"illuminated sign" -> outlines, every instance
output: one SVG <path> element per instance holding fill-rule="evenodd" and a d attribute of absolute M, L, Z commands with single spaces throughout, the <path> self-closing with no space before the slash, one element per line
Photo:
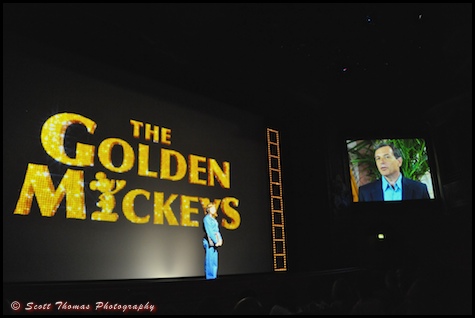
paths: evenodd
<path fill-rule="evenodd" d="M 91 119 L 79 114 L 69 113 L 61 113 L 52 116 L 43 123 L 41 134 L 41 144 L 48 155 L 58 162 L 69 167 L 56 189 L 47 165 L 29 163 L 14 214 L 29 215 L 33 200 L 36 196 L 41 215 L 47 217 L 53 217 L 64 198 L 66 202 L 66 218 L 85 220 L 87 216 L 84 191 L 86 167 L 93 167 L 97 148 L 97 156 L 104 169 L 114 173 L 124 173 L 130 171 L 137 165 L 137 175 L 143 177 L 182 182 L 188 174 L 187 183 L 212 187 L 216 186 L 215 179 L 222 188 L 229 189 L 231 184 L 231 164 L 225 161 L 220 164 L 216 159 L 190 154 L 186 157 L 178 151 L 166 148 L 160 148 L 160 158 L 151 159 L 149 155 L 150 144 L 138 143 L 137 155 L 132 145 L 121 138 L 107 138 L 97 146 L 78 142 L 75 146 L 75 156 L 69 156 L 65 148 L 65 140 L 68 128 L 72 125 L 83 125 L 89 134 L 94 134 L 97 124 Z M 107 172 L 99 171 L 89 183 L 89 189 L 101 192 L 97 205 L 100 209 L 92 212 L 90 218 L 96 221 L 117 222 L 119 215 L 115 195 L 120 191 L 126 191 L 121 206 L 122 214 L 132 223 L 142 223 L 164 224 L 164 219 L 171 225 L 198 227 L 200 222 L 192 219 L 191 215 L 199 213 L 198 209 L 191 206 L 190 202 L 199 202 L 204 210 L 210 202 L 209 198 L 172 193 L 168 195 L 153 189 L 127 189 L 127 179 L 109 179 Z M 171 146 L 172 130 L 131 119 L 130 126 L 133 138 Z M 222 218 L 222 227 L 231 230 L 238 228 L 240 224 L 240 213 L 234 208 L 239 206 L 239 199 L 231 196 L 220 199 L 214 199 L 215 203 L 231 221 Z M 141 196 L 153 201 L 153 211 L 148 211 L 146 216 L 138 216 L 134 208 L 135 198 Z M 122 151 L 122 159 L 119 165 L 113 163 L 112 152 L 115 147 Z M 180 202 L 179 221 L 171 205 L 177 198 Z M 155 162 L 159 161 L 159 172 L 150 168 L 150 161 Z"/>

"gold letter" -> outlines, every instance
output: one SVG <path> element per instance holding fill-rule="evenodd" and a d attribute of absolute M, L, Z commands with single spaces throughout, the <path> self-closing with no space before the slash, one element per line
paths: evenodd
<path fill-rule="evenodd" d="M 157 143 L 159 139 L 159 127 L 154 125 L 153 127 L 153 131 L 151 128 L 151 124 L 148 123 L 147 122 L 145 126 L 145 130 L 144 134 L 145 140 L 150 140 L 150 137 L 153 133 L 153 142 Z"/>
<path fill-rule="evenodd" d="M 179 152 L 172 150 L 162 148 L 161 151 L 160 174 L 160 179 L 166 179 L 174 181 L 181 180 L 185 176 L 186 172 L 187 164 L 185 158 Z M 170 175 L 170 156 L 174 156 L 177 161 L 177 165 L 176 174 L 173 176 Z"/>
<path fill-rule="evenodd" d="M 66 195 L 66 218 L 81 219 L 86 219 L 86 214 L 84 196 L 84 175 L 83 171 L 68 169 L 62 179 L 56 191 L 49 172 L 48 166 L 42 165 L 30 164 L 28 166 L 25 178 L 17 205 L 14 214 L 29 215 L 33 198 L 36 195 L 39 208 L 42 216 L 49 217 L 54 216 L 64 196 Z"/>
<path fill-rule="evenodd" d="M 161 130 L 161 142 L 162 144 L 171 145 L 171 129 L 166 128 L 162 127 Z"/>
<path fill-rule="evenodd" d="M 163 216 L 164 214 L 169 224 L 169 225 L 173 225 L 178 226 L 178 222 L 170 206 L 173 201 L 177 198 L 178 194 L 171 194 L 167 201 L 164 204 L 164 196 L 163 192 L 154 192 L 154 224 L 163 224 Z"/>
<path fill-rule="evenodd" d="M 204 157 L 199 156 L 190 154 L 189 157 L 189 183 L 193 184 L 197 184 L 206 185 L 206 180 L 199 179 L 199 173 L 201 172 L 206 173 L 206 168 L 200 167 L 198 166 L 199 162 L 206 162 L 206 158 Z"/>
<path fill-rule="evenodd" d="M 133 137 L 135 138 L 139 138 L 140 136 L 140 128 L 143 127 L 143 123 L 132 119 L 131 118 L 130 122 L 133 126 Z"/>
<path fill-rule="evenodd" d="M 214 178 L 216 177 L 221 186 L 221 187 L 229 189 L 230 187 L 230 166 L 229 162 L 223 162 L 224 171 L 222 170 L 214 159 L 209 159 L 208 162 L 209 167 L 208 168 L 208 185 L 210 186 L 214 186 Z"/>
<path fill-rule="evenodd" d="M 142 189 L 136 189 L 128 192 L 124 197 L 122 206 L 125 217 L 133 223 L 148 223 L 150 218 L 150 215 L 145 215 L 147 216 L 141 217 L 137 216 L 134 210 L 134 202 L 135 198 L 137 195 L 141 195 L 145 196 L 148 200 L 150 196 L 150 192 L 147 191 Z"/>
<path fill-rule="evenodd" d="M 222 202 L 221 207 L 224 214 L 231 219 L 231 223 L 229 223 L 226 219 L 222 218 L 222 226 L 227 229 L 232 230 L 236 229 L 240 226 L 241 220 L 239 212 L 231 207 L 232 204 L 236 208 L 239 204 L 239 200 L 235 198 L 231 197 L 226 197 L 222 199 Z"/>
<path fill-rule="evenodd" d="M 95 146 L 77 143 L 76 148 L 76 154 L 75 158 L 70 158 L 66 153 L 64 146 L 64 138 L 68 127 L 73 124 L 81 124 L 85 126 L 90 134 L 93 134 L 96 128 L 96 123 L 93 121 L 81 115 L 70 113 L 61 113 L 50 117 L 43 125 L 41 133 L 41 142 L 46 152 L 54 159 L 61 163 L 71 166 L 81 167 L 94 165 L 94 156 Z"/>
<path fill-rule="evenodd" d="M 153 171 L 149 171 L 149 146 L 141 144 L 139 144 L 139 150 L 138 175 L 143 176 L 153 177 L 156 178 L 158 177 L 158 173 Z"/>
<path fill-rule="evenodd" d="M 121 173 L 129 171 L 133 167 L 135 159 L 134 151 L 132 147 L 125 141 L 121 139 L 115 138 L 110 138 L 103 140 L 99 146 L 98 155 L 100 161 L 104 167 L 111 171 Z M 111 156 L 112 148 L 116 145 L 122 146 L 123 152 L 123 160 L 121 166 L 115 167 L 112 162 Z"/>
<path fill-rule="evenodd" d="M 199 222 L 195 220 L 192 221 L 190 217 L 191 212 L 192 213 L 197 214 L 199 212 L 197 208 L 191 208 L 191 206 L 190 202 L 198 202 L 198 197 L 194 197 L 182 195 L 181 198 L 181 225 L 184 226 L 198 227 L 199 226 Z"/>

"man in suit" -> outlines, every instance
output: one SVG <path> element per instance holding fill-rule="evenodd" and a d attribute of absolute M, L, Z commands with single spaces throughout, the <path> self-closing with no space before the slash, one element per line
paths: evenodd
<path fill-rule="evenodd" d="M 359 202 L 374 201 L 396 201 L 405 200 L 428 199 L 430 198 L 426 184 L 408 178 L 403 176 L 400 170 L 403 160 L 399 149 L 395 148 L 391 143 L 381 143 L 375 147 L 375 151 L 374 155 L 376 166 L 381 174 L 381 178 L 368 184 L 359 187 Z"/>

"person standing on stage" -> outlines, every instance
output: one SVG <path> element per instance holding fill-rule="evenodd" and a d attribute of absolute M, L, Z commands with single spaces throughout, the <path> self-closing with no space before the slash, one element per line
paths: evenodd
<path fill-rule="evenodd" d="M 206 214 L 203 220 L 203 228 L 205 233 L 203 239 L 203 245 L 205 252 L 205 256 L 204 267 L 206 279 L 216 279 L 218 271 L 218 247 L 222 246 L 223 242 L 222 236 L 219 230 L 219 225 L 217 219 L 217 209 L 215 203 L 209 203 L 206 208 Z"/>
<path fill-rule="evenodd" d="M 391 143 L 381 143 L 375 146 L 374 158 L 377 167 L 382 177 L 377 180 L 359 187 L 359 202 L 374 201 L 394 201 L 407 200 L 430 199 L 428 191 L 427 185 L 419 181 L 410 179 L 402 175 L 400 168 L 403 161 L 401 151 Z"/>

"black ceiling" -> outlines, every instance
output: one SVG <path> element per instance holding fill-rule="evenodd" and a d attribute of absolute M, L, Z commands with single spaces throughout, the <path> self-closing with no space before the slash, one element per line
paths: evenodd
<path fill-rule="evenodd" d="M 333 100 L 346 107 L 350 101 L 359 107 L 371 106 L 379 107 L 383 104 L 397 106 L 401 110 L 415 108 L 426 109 L 446 100 L 471 90 L 472 56 L 472 3 L 405 3 L 399 4 L 377 3 L 328 4 L 296 3 L 201 3 L 157 4 L 151 3 L 123 4 L 7 4 L 3 3 L 4 45 L 6 36 L 21 35 L 118 67 L 229 102 L 230 98 L 242 104 L 253 98 L 264 100 L 270 96 L 297 96 L 317 105 L 327 105 Z"/>

